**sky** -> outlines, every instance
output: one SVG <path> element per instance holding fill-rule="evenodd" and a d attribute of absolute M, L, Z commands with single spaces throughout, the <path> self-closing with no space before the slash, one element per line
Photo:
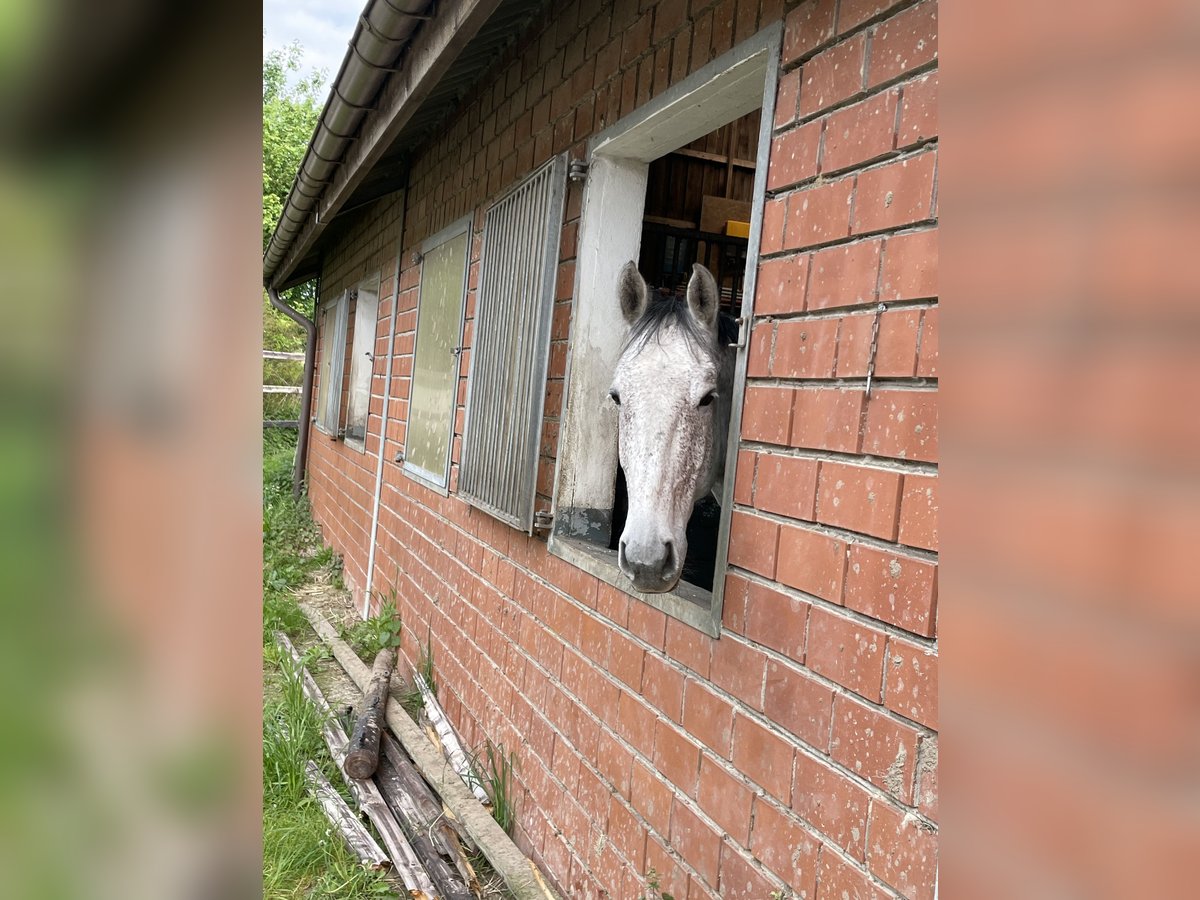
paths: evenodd
<path fill-rule="evenodd" d="M 297 40 L 304 50 L 302 64 L 304 72 L 314 69 L 325 69 L 325 86 L 335 77 L 344 57 L 358 18 L 366 4 L 366 0 L 263 0 L 264 57 L 272 50 L 284 47 Z"/>

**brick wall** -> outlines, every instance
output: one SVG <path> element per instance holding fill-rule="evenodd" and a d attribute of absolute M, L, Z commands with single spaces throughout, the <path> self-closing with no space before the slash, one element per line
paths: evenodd
<path fill-rule="evenodd" d="M 405 218 L 375 587 L 396 589 L 405 627 L 403 651 L 411 662 L 429 635 L 448 713 L 470 746 L 491 738 L 517 754 L 516 839 L 569 897 L 634 898 L 644 893 L 651 868 L 674 897 L 765 897 L 784 888 L 809 898 L 932 896 L 937 842 L 937 588 L 936 5 L 832 0 L 800 4 L 669 1 L 559 4 L 539 18 L 415 163 Z M 465 342 L 470 347 L 483 211 L 489 199 L 559 151 L 582 157 L 587 139 L 762 27 L 785 17 L 786 25 L 735 499 L 722 638 L 715 641 L 548 554 L 544 544 L 405 477 L 392 460 L 403 444 L 420 280 L 410 252 L 426 237 L 469 212 L 475 220 Z M 314 510 L 331 544 L 344 554 L 347 583 L 361 590 L 365 577 L 391 288 L 402 198 L 368 207 L 326 256 L 322 298 L 382 269 L 378 356 L 365 456 L 314 432 L 310 479 Z M 550 506 L 582 189 L 570 187 L 563 234 L 539 475 L 539 507 Z M 877 302 L 883 302 L 872 396 L 864 388 Z M 453 450 L 455 484 L 463 415 L 460 407 Z M 461 406 L 470 349 L 461 356 Z"/>

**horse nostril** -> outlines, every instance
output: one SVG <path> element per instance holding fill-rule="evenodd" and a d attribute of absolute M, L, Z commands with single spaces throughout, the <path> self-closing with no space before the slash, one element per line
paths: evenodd
<path fill-rule="evenodd" d="M 665 555 L 662 570 L 662 574 L 666 576 L 670 575 L 673 571 L 675 567 L 675 559 L 673 541 L 665 541 Z"/>

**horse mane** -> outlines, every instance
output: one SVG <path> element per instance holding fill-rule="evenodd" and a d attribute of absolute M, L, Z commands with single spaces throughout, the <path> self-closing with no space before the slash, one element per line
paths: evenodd
<path fill-rule="evenodd" d="M 640 347 L 652 338 L 660 339 L 662 332 L 668 324 L 677 324 L 691 348 L 708 356 L 719 363 L 722 351 L 737 340 L 738 329 L 736 320 L 727 314 L 719 312 L 716 338 L 696 323 L 690 312 L 686 297 L 663 290 L 651 289 L 646 308 L 633 326 L 622 350 L 622 354 L 632 347 Z"/>

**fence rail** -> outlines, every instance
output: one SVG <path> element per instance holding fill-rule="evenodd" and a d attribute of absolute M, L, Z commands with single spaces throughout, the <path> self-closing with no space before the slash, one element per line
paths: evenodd
<path fill-rule="evenodd" d="M 288 352 L 267 350 L 265 349 L 261 351 L 263 359 L 285 360 L 304 361 L 304 352 Z"/>

